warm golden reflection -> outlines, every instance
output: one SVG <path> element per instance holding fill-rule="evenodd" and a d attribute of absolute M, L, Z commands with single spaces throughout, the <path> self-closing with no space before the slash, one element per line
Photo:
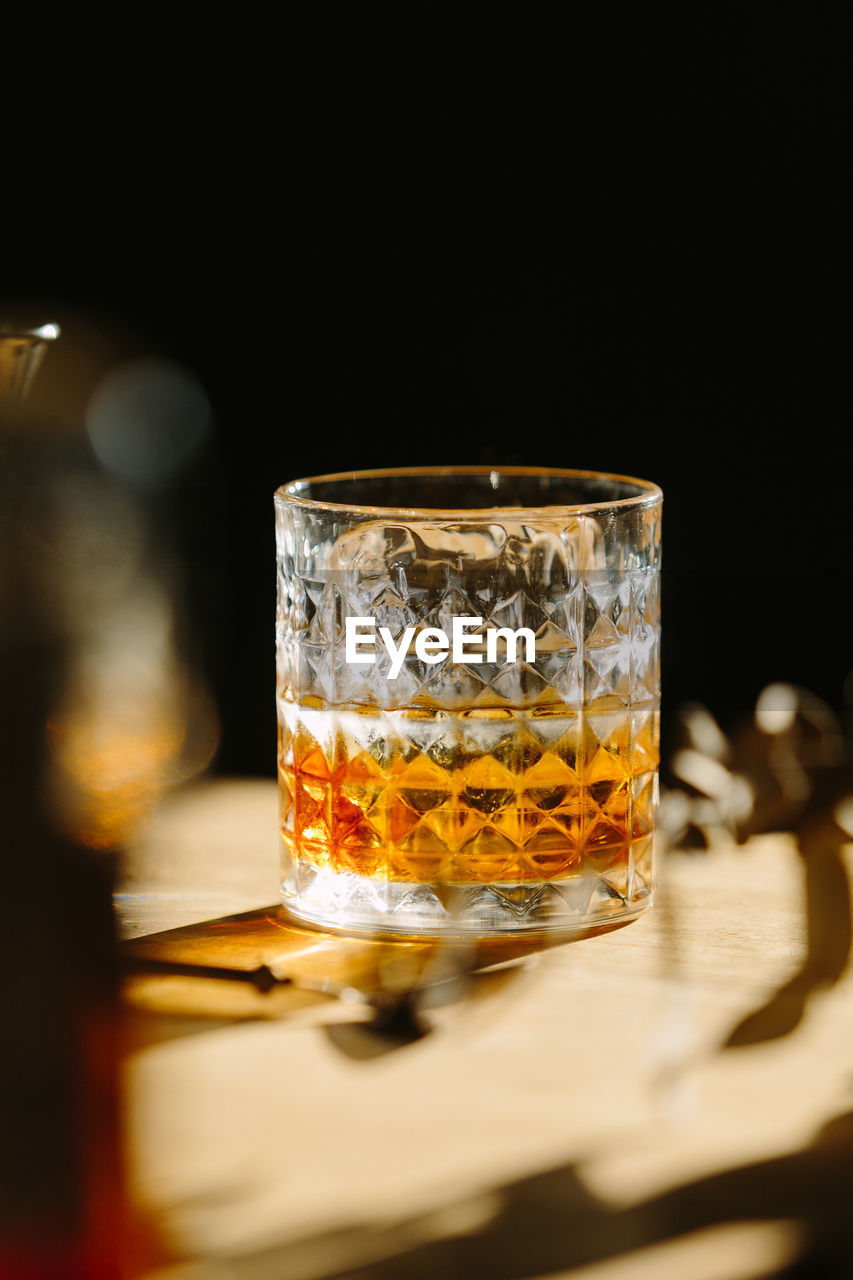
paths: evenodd
<path fill-rule="evenodd" d="M 131 700 L 126 707 L 113 708 L 112 719 L 103 719 L 95 709 L 54 719 L 49 726 L 49 737 L 61 775 L 62 806 L 66 820 L 79 839 L 94 849 L 119 847 L 145 817 L 165 789 L 171 763 L 179 752 L 184 738 L 183 719 L 164 706 L 143 706 Z"/>
<path fill-rule="evenodd" d="M 218 741 L 217 717 L 211 699 L 181 661 L 175 644 L 173 603 L 160 584 L 143 578 L 124 590 L 119 601 L 94 602 L 87 625 L 80 625 L 69 663 L 69 677 L 64 697 L 47 728 L 56 773 L 55 795 L 62 822 L 81 841 L 93 848 L 120 848 L 146 818 L 166 789 L 201 772 L 210 762 Z"/>
<path fill-rule="evenodd" d="M 420 937 L 393 938 L 341 933 L 308 927 L 291 920 L 281 908 L 274 906 L 149 935 L 126 942 L 122 949 L 126 969 L 132 974 L 157 976 L 157 984 L 144 987 L 138 982 L 125 991 L 131 1003 L 153 1010 L 161 998 L 160 1012 L 177 1012 L 177 992 L 193 997 L 183 1012 L 198 1014 L 192 987 L 185 984 L 168 986 L 169 976 L 215 981 L 229 977 L 260 992 L 263 1000 L 276 983 L 288 983 L 300 989 L 380 1005 L 514 962 L 578 938 L 577 932 L 544 931 L 515 937 L 443 940 Z M 205 993 L 204 1012 L 227 1018 L 237 1002 L 241 1011 L 252 1010 L 256 1016 L 269 1016 L 255 998 L 236 997 L 222 985 L 220 1004 L 214 992 Z M 586 936 L 607 932 L 620 926 L 612 924 L 590 928 Z M 288 1002 L 271 1001 L 287 1013 Z"/>

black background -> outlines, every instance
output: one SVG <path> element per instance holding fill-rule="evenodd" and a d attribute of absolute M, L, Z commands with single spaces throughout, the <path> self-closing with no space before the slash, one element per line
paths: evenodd
<path fill-rule="evenodd" d="M 274 771 L 272 490 L 294 476 L 366 466 L 488 462 L 610 469 L 656 480 L 664 488 L 664 692 L 668 714 L 688 698 L 706 702 L 726 725 L 748 714 L 757 692 L 772 679 L 793 679 L 838 705 L 853 659 L 847 623 L 851 583 L 849 284 L 842 189 L 849 164 L 849 51 L 842 10 L 716 5 L 656 17 L 642 6 L 549 24 L 544 7 L 468 11 L 465 26 L 452 8 L 359 6 L 187 13 L 127 9 L 97 21 L 79 9 L 11 33 L 6 49 L 2 291 L 132 329 L 197 372 L 215 408 L 215 435 L 172 493 L 202 660 L 222 712 L 221 772 L 270 774 Z"/>

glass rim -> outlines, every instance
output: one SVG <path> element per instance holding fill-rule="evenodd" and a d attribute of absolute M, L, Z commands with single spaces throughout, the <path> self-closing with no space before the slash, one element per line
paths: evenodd
<path fill-rule="evenodd" d="M 0 325 L 0 338 L 33 339 L 43 341 L 54 341 L 60 336 L 61 330 L 58 324 L 49 322 L 38 325 L 19 324 L 3 321 Z"/>
<path fill-rule="evenodd" d="M 537 513 L 590 514 L 597 511 L 651 508 L 663 501 L 663 491 L 656 483 L 624 474 L 601 471 L 510 465 L 452 465 L 433 467 L 425 466 L 355 470 L 317 475 L 292 480 L 276 488 L 274 496 L 277 503 L 317 512 L 346 512 L 376 516 L 393 516 L 408 518 L 437 516 L 479 520 L 488 515 L 502 516 L 518 513 L 528 516 Z M 303 491 L 312 485 L 376 479 L 431 478 L 440 479 L 461 476 L 499 477 L 504 475 L 530 478 L 609 481 L 636 486 L 641 492 L 624 497 L 580 503 L 547 503 L 523 505 L 511 504 L 477 507 L 394 506 L 330 501 L 308 496 Z"/>

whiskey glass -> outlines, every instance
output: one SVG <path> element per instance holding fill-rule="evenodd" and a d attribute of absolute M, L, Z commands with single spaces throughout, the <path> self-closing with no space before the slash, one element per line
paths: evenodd
<path fill-rule="evenodd" d="M 651 904 L 654 887 L 654 823 L 658 792 L 660 672 L 659 564 L 662 492 L 654 483 L 620 475 L 569 470 L 474 466 L 397 469 L 344 473 L 291 481 L 275 493 L 277 553 L 277 708 L 283 904 L 295 918 L 324 927 L 384 934 L 496 936 L 553 930 L 582 936 L 631 921 Z"/>

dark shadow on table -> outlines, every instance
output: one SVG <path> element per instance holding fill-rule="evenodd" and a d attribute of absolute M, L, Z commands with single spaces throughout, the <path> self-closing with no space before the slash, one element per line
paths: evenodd
<path fill-rule="evenodd" d="M 849 838 L 830 818 L 822 817 L 798 833 L 798 849 L 803 863 L 806 953 L 799 971 L 762 1005 L 747 1015 L 732 1029 L 722 1047 L 728 1049 L 780 1039 L 796 1030 L 805 1015 L 811 997 L 835 985 L 847 968 L 852 947 L 850 888 L 843 852 Z"/>
<path fill-rule="evenodd" d="M 787 1280 L 849 1280 L 853 1273 L 853 1241 L 850 1230 L 850 1207 L 853 1202 L 853 1112 L 846 1112 L 825 1125 L 806 1149 L 712 1174 L 645 1200 L 628 1209 L 613 1209 L 596 1198 L 582 1183 L 582 1165 L 566 1164 L 494 1189 L 495 1214 L 481 1229 L 462 1234 L 458 1224 L 466 1206 L 446 1205 L 448 1229 L 442 1230 L 442 1212 L 397 1220 L 378 1227 L 357 1225 L 254 1253 L 229 1257 L 230 1273 L 248 1280 L 270 1280 L 295 1273 L 322 1280 L 525 1280 L 621 1256 L 707 1228 L 753 1221 L 791 1221 L 801 1227 L 804 1241 L 797 1261 L 777 1274 Z"/>

